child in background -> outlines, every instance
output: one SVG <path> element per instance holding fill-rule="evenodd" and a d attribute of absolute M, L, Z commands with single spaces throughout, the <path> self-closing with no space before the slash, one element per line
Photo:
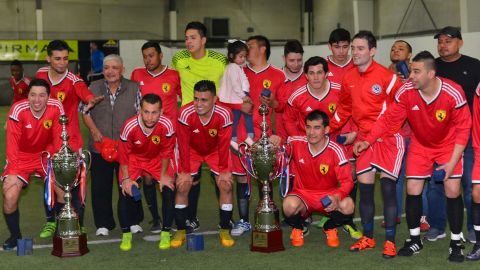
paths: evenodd
<path fill-rule="evenodd" d="M 227 56 L 229 63 L 226 67 L 222 79 L 218 96 L 221 102 L 228 104 L 241 104 L 245 102 L 250 103 L 252 102 L 249 96 L 249 82 L 243 70 L 244 63 L 245 65 L 248 48 L 244 41 L 237 40 L 229 40 L 227 48 Z M 234 118 L 231 144 L 234 149 L 238 149 L 237 135 L 238 125 L 241 115 L 243 114 L 245 124 L 248 138 L 244 141 L 250 145 L 253 143 L 254 133 L 252 115 L 243 113 L 239 110 L 234 109 L 233 112 Z"/>

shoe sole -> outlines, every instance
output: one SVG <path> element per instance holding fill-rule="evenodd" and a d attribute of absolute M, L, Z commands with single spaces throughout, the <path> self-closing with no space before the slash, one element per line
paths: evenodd
<path fill-rule="evenodd" d="M 374 247 L 366 247 L 368 248 L 360 249 L 349 249 L 350 252 L 358 252 L 368 250 L 374 249 Z"/>
<path fill-rule="evenodd" d="M 446 237 L 446 234 L 444 233 L 439 235 L 435 238 L 430 238 L 424 237 L 424 239 L 428 241 L 433 242 L 437 241 L 438 239 L 442 239 Z"/>

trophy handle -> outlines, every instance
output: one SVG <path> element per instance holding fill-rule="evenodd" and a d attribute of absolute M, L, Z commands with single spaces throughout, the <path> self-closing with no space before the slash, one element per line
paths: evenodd
<path fill-rule="evenodd" d="M 44 156 L 46 156 L 47 163 L 46 163 L 48 168 L 48 160 L 49 160 L 51 156 L 49 152 L 47 151 L 43 151 L 40 156 L 40 160 L 41 162 L 42 168 L 45 174 L 47 174 L 47 169 L 45 165 L 44 164 Z"/>
<path fill-rule="evenodd" d="M 89 170 L 91 166 L 91 162 L 92 160 L 90 151 L 86 150 L 82 150 L 81 153 L 81 157 L 86 164 L 86 169 Z"/>
<path fill-rule="evenodd" d="M 243 160 L 245 158 L 249 151 L 248 146 L 248 144 L 244 142 L 241 142 L 238 147 L 239 155 L 239 159 L 242 166 L 247 173 L 251 176 L 255 178 L 258 178 L 255 174 L 254 172 L 249 170 L 248 167 Z"/>

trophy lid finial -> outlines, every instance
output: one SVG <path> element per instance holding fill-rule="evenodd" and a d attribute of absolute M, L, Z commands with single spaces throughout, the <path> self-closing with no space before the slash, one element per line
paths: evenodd
<path fill-rule="evenodd" d="M 68 122 L 68 117 L 64 115 L 61 115 L 59 119 L 59 123 L 62 125 L 66 125 Z"/>

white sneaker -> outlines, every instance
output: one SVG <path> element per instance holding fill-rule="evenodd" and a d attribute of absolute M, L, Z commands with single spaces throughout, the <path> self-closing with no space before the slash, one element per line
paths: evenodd
<path fill-rule="evenodd" d="M 109 230 L 107 228 L 103 227 L 99 228 L 96 231 L 96 236 L 108 236 L 109 234 Z"/>
<path fill-rule="evenodd" d="M 242 219 L 236 223 L 231 231 L 231 235 L 234 236 L 240 236 L 247 232 L 251 231 L 251 225 L 250 223 L 245 221 Z"/>
<path fill-rule="evenodd" d="M 135 225 L 130 226 L 130 231 L 134 234 L 140 233 L 144 231 L 143 230 L 141 226 L 137 224 Z"/>

